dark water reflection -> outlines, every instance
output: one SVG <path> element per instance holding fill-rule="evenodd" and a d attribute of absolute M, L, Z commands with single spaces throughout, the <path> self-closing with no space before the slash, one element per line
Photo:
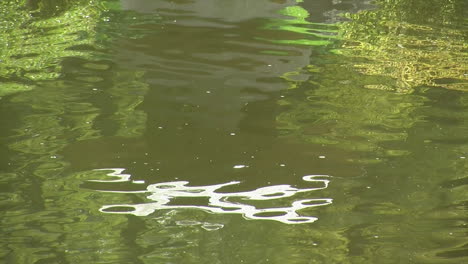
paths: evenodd
<path fill-rule="evenodd" d="M 468 98 L 466 92 L 466 50 L 462 3 L 449 4 L 400 1 L 372 5 L 367 1 L 276 1 L 272 0 L 214 1 L 81 1 L 58 3 L 44 0 L 1 3 L 0 39 L 5 43 L 0 70 L 0 258 L 6 263 L 462 263 L 467 261 L 467 204 Z M 124 168 L 109 176 L 107 168 Z M 344 11 L 357 14 L 343 18 Z"/>

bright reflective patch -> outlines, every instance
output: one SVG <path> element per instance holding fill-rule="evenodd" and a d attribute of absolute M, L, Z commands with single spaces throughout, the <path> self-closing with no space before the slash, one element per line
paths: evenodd
<path fill-rule="evenodd" d="M 139 204 L 126 204 L 104 205 L 99 210 L 104 213 L 125 214 L 131 214 L 139 216 L 146 216 L 151 214 L 158 210 L 179 209 L 198 209 L 213 213 L 224 214 L 241 214 L 245 219 L 264 220 L 273 220 L 288 224 L 298 224 L 315 222 L 318 218 L 311 216 L 301 216 L 297 212 L 303 209 L 327 205 L 332 203 L 332 198 L 302 199 L 293 201 L 291 205 L 284 207 L 258 208 L 253 205 L 240 203 L 239 200 L 248 201 L 273 200 L 291 197 L 296 194 L 320 190 L 327 188 L 329 184 L 331 176 L 325 175 L 309 175 L 301 177 L 304 181 L 318 183 L 322 185 L 319 187 L 302 189 L 293 187 L 290 185 L 277 185 L 261 187 L 251 191 L 227 193 L 217 192 L 216 191 L 227 186 L 239 184 L 241 182 L 233 181 L 227 183 L 203 186 L 186 186 L 190 183 L 186 181 L 178 181 L 157 183 L 148 185 L 146 191 L 122 191 L 119 193 L 148 193 L 147 198 L 155 202 Z M 208 198 L 208 205 L 169 205 L 172 200 L 179 198 L 195 198 L 200 197 Z M 114 171 L 107 176 L 117 177 L 124 171 L 120 169 L 104 169 Z M 130 177 L 127 178 L 128 174 L 124 174 L 120 179 L 126 179 L 130 182 Z M 128 210 L 122 210 L 122 208 L 128 208 Z M 114 191 L 103 191 L 106 192 L 116 192 Z"/>

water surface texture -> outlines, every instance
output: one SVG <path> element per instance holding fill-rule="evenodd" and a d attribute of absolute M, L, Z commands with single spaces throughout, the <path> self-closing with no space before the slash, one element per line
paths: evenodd
<path fill-rule="evenodd" d="M 453 264 L 468 263 L 468 28 L 466 0 L 416 0 L 136 0 L 106 1 L 6 0 L 0 2 L 0 262 L 33 264 L 73 263 L 250 264 L 337 264 L 390 263 Z"/>

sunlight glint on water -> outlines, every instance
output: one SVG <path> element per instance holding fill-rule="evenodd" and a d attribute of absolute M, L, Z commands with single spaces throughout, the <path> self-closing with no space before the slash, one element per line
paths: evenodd
<path fill-rule="evenodd" d="M 151 193 L 146 197 L 154 202 L 139 204 L 129 204 L 107 205 L 102 206 L 100 211 L 105 213 L 128 214 L 132 214 L 138 216 L 146 216 L 151 214 L 158 210 L 181 209 L 198 209 L 213 213 L 222 214 L 240 214 L 247 219 L 260 220 L 273 220 L 288 224 L 293 224 L 310 223 L 315 221 L 319 218 L 308 216 L 299 216 L 298 211 L 304 209 L 320 206 L 328 205 L 332 203 L 332 198 L 308 199 L 295 200 L 290 207 L 257 208 L 252 205 L 245 204 L 230 201 L 230 199 L 239 198 L 247 202 L 265 200 L 271 200 L 285 198 L 293 196 L 299 193 L 306 193 L 327 188 L 330 181 L 328 175 L 309 175 L 301 177 L 304 181 L 314 183 L 320 183 L 321 187 L 300 189 L 287 185 L 275 185 L 259 188 L 255 190 L 246 192 L 222 193 L 216 191 L 224 187 L 241 183 L 234 181 L 228 183 L 206 186 L 187 186 L 187 181 L 166 182 L 148 185 L 146 191 L 105 191 L 103 192 L 124 193 Z M 181 197 L 204 197 L 209 198 L 209 204 L 205 206 L 193 205 L 168 205 L 173 200 Z M 116 177 L 120 178 L 116 180 L 89 180 L 96 182 L 121 182 L 130 181 L 131 174 L 122 174 L 124 169 L 116 168 L 111 169 L 98 169 L 101 170 L 114 170 L 106 176 Z M 119 208 L 118 211 L 112 209 Z"/>

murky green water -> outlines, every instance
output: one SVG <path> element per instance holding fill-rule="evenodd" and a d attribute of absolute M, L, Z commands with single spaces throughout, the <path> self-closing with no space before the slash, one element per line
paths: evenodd
<path fill-rule="evenodd" d="M 223 263 L 308 263 L 468 263 L 468 98 L 467 7 L 465 1 L 419 0 L 364 1 L 354 0 L 225 0 L 163 1 L 137 0 L 102 1 L 7 0 L 0 3 L 0 263 Z"/>

